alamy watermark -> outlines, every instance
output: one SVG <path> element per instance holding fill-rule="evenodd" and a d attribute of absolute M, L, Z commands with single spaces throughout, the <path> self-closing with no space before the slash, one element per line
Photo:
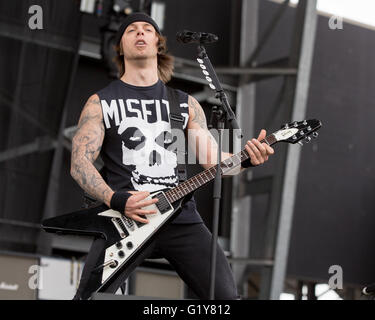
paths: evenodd
<path fill-rule="evenodd" d="M 332 16 L 329 20 L 328 25 L 331 30 L 343 30 L 343 17 L 339 16 Z"/>
<path fill-rule="evenodd" d="M 341 266 L 339 265 L 333 265 L 329 267 L 328 273 L 333 275 L 329 278 L 328 284 L 330 288 L 330 289 L 335 290 L 337 289 L 342 290 L 343 288 L 343 270 Z"/>
<path fill-rule="evenodd" d="M 28 273 L 31 274 L 31 277 L 29 278 L 28 285 L 31 290 L 36 290 L 36 289 L 40 290 L 43 289 L 43 283 L 42 278 L 43 280 L 42 273 L 42 267 L 38 265 L 31 265 L 29 268 Z"/>
<path fill-rule="evenodd" d="M 43 29 L 43 10 L 41 6 L 37 5 L 32 5 L 31 7 L 30 5 L 28 12 L 31 16 L 29 18 L 28 25 L 31 30 L 39 30 Z"/>

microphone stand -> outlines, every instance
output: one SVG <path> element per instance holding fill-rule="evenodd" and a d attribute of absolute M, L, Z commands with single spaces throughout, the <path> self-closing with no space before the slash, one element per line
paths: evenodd
<path fill-rule="evenodd" d="M 227 97 L 220 83 L 215 71 L 207 54 L 205 49 L 201 43 L 198 47 L 198 58 L 197 60 L 199 63 L 203 73 L 205 76 L 207 81 L 209 82 L 210 88 L 216 91 L 216 97 L 221 101 L 221 105 L 226 115 L 227 120 L 232 128 L 233 129 L 240 129 L 240 128 L 235 117 L 235 115 L 229 104 Z M 242 138 L 242 135 L 238 134 L 238 138 Z"/>
<path fill-rule="evenodd" d="M 215 71 L 201 42 L 198 48 L 198 57 L 197 59 L 208 82 L 209 82 L 210 88 L 216 91 L 216 96 L 221 102 L 221 106 L 220 110 L 217 106 L 213 107 L 212 112 L 211 119 L 213 118 L 213 114 L 217 119 L 217 126 L 219 134 L 218 141 L 217 167 L 214 181 L 213 198 L 213 218 L 212 233 L 211 250 L 210 273 L 210 287 L 209 300 L 215 300 L 215 288 L 216 266 L 217 243 L 218 235 L 219 217 L 221 194 L 222 185 L 221 168 L 222 137 L 225 121 L 229 122 L 232 129 L 240 129 L 233 112 L 230 106 L 226 95 L 219 81 Z M 238 133 L 238 137 L 241 139 L 242 135 Z"/>

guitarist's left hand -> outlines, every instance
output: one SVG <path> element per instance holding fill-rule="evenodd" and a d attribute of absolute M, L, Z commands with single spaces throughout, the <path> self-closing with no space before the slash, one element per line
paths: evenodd
<path fill-rule="evenodd" d="M 248 153 L 250 157 L 251 164 L 254 166 L 257 166 L 262 164 L 267 161 L 268 161 L 270 155 L 274 154 L 274 149 L 271 147 L 266 143 L 261 143 L 260 141 L 264 139 L 266 136 L 266 130 L 262 129 L 257 139 L 251 139 L 253 140 L 247 142 L 245 146 L 245 148 Z"/>

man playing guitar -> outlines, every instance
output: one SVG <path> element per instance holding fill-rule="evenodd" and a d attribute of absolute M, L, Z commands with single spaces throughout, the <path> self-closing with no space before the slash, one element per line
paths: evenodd
<path fill-rule="evenodd" d="M 156 212 L 144 208 L 158 201 L 157 199 L 144 200 L 154 191 L 172 187 L 178 185 L 177 160 L 174 153 L 164 147 L 171 143 L 170 137 L 169 106 L 166 83 L 171 79 L 173 68 L 173 58 L 166 53 L 166 41 L 155 22 L 147 14 L 135 13 L 128 16 L 117 33 L 117 58 L 121 78 L 113 81 L 109 85 L 90 97 L 83 109 L 73 141 L 71 164 L 71 175 L 87 194 L 138 223 L 148 223 L 147 216 Z M 201 299 L 207 299 L 209 295 L 210 248 L 211 234 L 204 224 L 197 211 L 194 198 L 184 204 L 180 214 L 156 237 L 148 248 L 139 255 L 138 264 L 148 257 L 165 257 L 193 292 Z M 192 150 L 196 150 L 196 156 L 204 169 L 209 168 L 216 164 L 217 148 L 216 141 L 208 130 L 204 112 L 196 99 L 182 91 L 176 90 L 184 122 L 183 127 Z M 238 295 L 230 267 L 221 248 L 218 246 L 215 291 L 215 299 L 237 299 Z M 103 239 L 97 238 L 93 243 L 87 258 L 77 293 L 74 299 L 88 299 L 92 293 L 87 288 L 90 281 L 100 281 L 100 277 L 92 272 L 95 267 L 103 258 Z M 259 143 L 266 137 L 266 131 L 262 129 L 258 138 L 247 142 L 245 148 L 251 158 L 242 167 L 256 166 L 264 163 L 275 151 L 266 143 Z M 100 154 L 104 162 L 104 169 L 99 173 L 93 163 Z M 232 154 L 222 152 L 222 159 L 228 158 Z M 118 283 L 119 287 L 124 280 L 120 277 Z"/>

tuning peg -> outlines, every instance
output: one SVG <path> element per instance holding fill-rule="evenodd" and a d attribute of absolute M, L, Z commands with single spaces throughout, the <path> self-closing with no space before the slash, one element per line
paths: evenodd
<path fill-rule="evenodd" d="M 296 120 L 293 125 L 294 127 L 298 127 L 298 122 Z"/>
<path fill-rule="evenodd" d="M 306 143 L 308 143 L 313 139 L 310 137 L 306 137 L 305 140 Z"/>
<path fill-rule="evenodd" d="M 303 146 L 303 142 L 301 141 L 300 141 L 297 143 L 301 146 Z"/>
<path fill-rule="evenodd" d="M 316 138 L 320 135 L 319 134 L 318 132 L 314 132 L 313 135 L 314 138 Z"/>

